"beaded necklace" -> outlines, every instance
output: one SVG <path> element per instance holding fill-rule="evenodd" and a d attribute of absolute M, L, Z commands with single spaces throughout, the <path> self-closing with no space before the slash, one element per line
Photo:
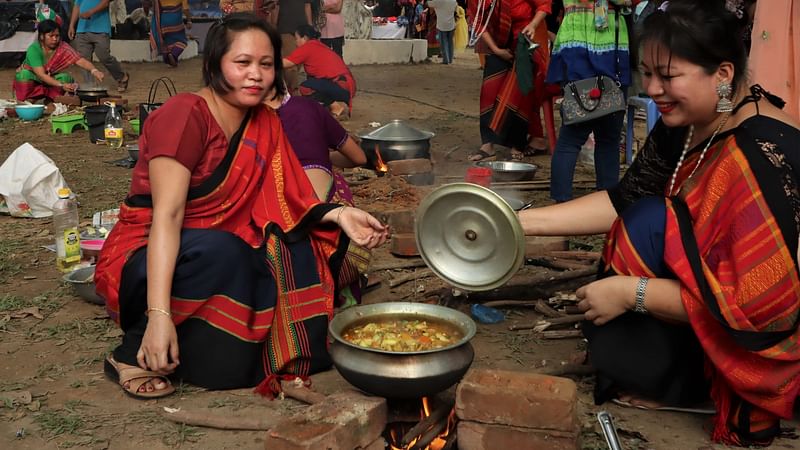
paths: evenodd
<path fill-rule="evenodd" d="M 474 46 L 480 38 L 480 37 L 485 31 L 489 23 L 496 4 L 498 0 L 490 0 L 490 4 L 488 13 L 484 19 L 482 12 L 485 5 L 485 0 L 478 0 L 476 13 L 474 17 L 468 42 L 468 46 Z M 482 21 L 479 23 L 479 18 Z"/>
<path fill-rule="evenodd" d="M 690 144 L 693 137 L 695 126 L 691 125 L 687 133 L 687 137 L 685 141 L 684 146 L 677 165 L 672 175 L 669 191 L 669 196 L 673 196 L 680 192 L 682 185 L 679 187 L 677 192 L 673 192 L 674 187 L 678 173 L 690 148 Z M 692 171 L 684 181 L 684 183 L 692 177 L 698 169 L 703 160 L 708 149 L 709 149 L 715 138 L 727 122 L 731 114 L 727 112 L 701 152 L 696 164 Z"/>

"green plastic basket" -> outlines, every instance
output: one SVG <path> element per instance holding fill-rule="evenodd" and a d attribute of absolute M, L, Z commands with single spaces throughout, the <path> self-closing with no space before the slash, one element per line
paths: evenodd
<path fill-rule="evenodd" d="M 129 121 L 132 128 L 135 133 L 138 134 L 140 133 L 140 120 L 138 119 L 134 119 Z"/>

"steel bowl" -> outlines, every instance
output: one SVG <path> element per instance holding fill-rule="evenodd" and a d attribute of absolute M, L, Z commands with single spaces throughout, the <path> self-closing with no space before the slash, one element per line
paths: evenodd
<path fill-rule="evenodd" d="M 527 163 L 512 161 L 481 161 L 476 163 L 477 166 L 486 167 L 492 169 L 492 182 L 509 182 L 528 181 L 533 180 L 535 174 L 538 169 L 536 165 Z"/>
<path fill-rule="evenodd" d="M 63 276 L 63 281 L 71 285 L 78 296 L 91 303 L 99 305 L 105 305 L 105 300 L 95 293 L 95 287 L 94 277 L 95 271 L 95 265 L 86 267 L 80 268 L 68 273 Z"/>
<path fill-rule="evenodd" d="M 126 146 L 128 151 L 129 156 L 132 161 L 138 161 L 139 153 L 139 148 L 138 144 L 131 144 Z"/>
<path fill-rule="evenodd" d="M 368 393 L 387 398 L 416 398 L 432 395 L 447 389 L 460 380 L 469 368 L 474 358 L 474 350 L 469 342 L 476 332 L 476 325 L 469 316 L 453 309 L 435 305 L 406 302 L 385 303 L 350 307 L 337 314 L 329 324 L 329 334 L 333 339 L 329 351 L 335 366 L 342 376 L 354 386 Z M 387 318 L 388 317 L 423 319 L 444 322 L 458 328 L 463 336 L 456 344 L 440 349 L 412 352 L 394 352 L 361 347 L 343 340 L 342 334 L 347 328 L 368 321 Z"/>

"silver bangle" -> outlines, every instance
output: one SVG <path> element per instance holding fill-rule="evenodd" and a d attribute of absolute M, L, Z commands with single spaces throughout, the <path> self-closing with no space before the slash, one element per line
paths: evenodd
<path fill-rule="evenodd" d="M 637 285 L 635 299 L 635 303 L 634 312 L 645 314 L 649 312 L 648 311 L 644 304 L 646 288 L 649 280 L 647 277 L 640 277 Z"/>

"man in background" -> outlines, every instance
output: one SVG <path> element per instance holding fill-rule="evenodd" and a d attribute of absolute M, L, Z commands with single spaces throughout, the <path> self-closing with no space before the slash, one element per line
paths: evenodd
<path fill-rule="evenodd" d="M 282 55 L 284 58 L 292 53 L 295 49 L 296 45 L 294 33 L 301 24 L 313 25 L 311 0 L 279 0 L 277 11 L 277 28 L 281 36 L 282 44 Z M 295 94 L 299 83 L 299 70 L 297 66 L 289 69 L 284 69 L 284 78 L 290 93 Z"/>
<path fill-rule="evenodd" d="M 97 55 L 100 62 L 117 82 L 118 91 L 121 93 L 127 90 L 129 79 L 129 74 L 123 71 L 119 62 L 111 55 L 110 46 L 111 26 L 109 12 L 109 0 L 76 0 L 72 11 L 68 33 L 73 48 L 85 59 L 92 61 L 93 53 Z"/>

